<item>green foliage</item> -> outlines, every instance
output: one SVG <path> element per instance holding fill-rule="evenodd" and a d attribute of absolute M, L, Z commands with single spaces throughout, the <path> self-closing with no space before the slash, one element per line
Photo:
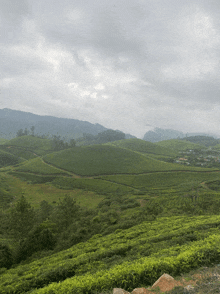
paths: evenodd
<path fill-rule="evenodd" d="M 21 162 L 24 160 L 20 158 L 18 158 L 18 157 L 11 154 L 7 152 L 0 150 L 0 168 L 3 167 L 12 165 L 16 165 Z"/>
<path fill-rule="evenodd" d="M 9 215 L 9 226 L 12 232 L 16 239 L 23 239 L 31 229 L 33 227 L 35 215 L 34 211 L 30 204 L 29 204 L 24 196 L 21 197 L 21 198 L 17 200 L 15 204 L 10 208 Z"/>
<path fill-rule="evenodd" d="M 181 140 L 183 140 L 191 142 L 197 144 L 202 145 L 207 147 L 214 146 L 218 144 L 219 144 L 219 140 L 217 139 L 212 138 L 214 137 L 204 136 L 189 136 L 191 137 L 186 137 Z"/>
<path fill-rule="evenodd" d="M 21 179 L 21 180 L 26 181 L 33 184 L 40 184 L 44 183 L 51 182 L 55 179 L 55 176 L 43 176 L 31 174 L 26 173 L 22 172 L 9 172 L 10 175 L 15 176 Z"/>
<path fill-rule="evenodd" d="M 14 293 L 27 292 L 34 288 L 43 288 L 40 290 L 33 290 L 33 293 L 49 293 L 53 288 L 54 293 L 88 293 L 91 289 L 98 291 L 115 287 L 121 287 L 129 290 L 140 284 L 150 285 L 154 281 L 164 272 L 175 275 L 188 270 L 197 266 L 219 260 L 220 247 L 219 246 L 220 237 L 219 233 L 220 223 L 220 216 L 212 216 L 186 217 L 180 216 L 178 217 L 171 217 L 159 218 L 153 222 L 145 222 L 127 230 L 120 230 L 112 234 L 103 237 L 99 235 L 94 236 L 86 242 L 78 244 L 69 249 L 45 258 L 40 259 L 28 264 L 21 265 L 2 274 L 0 278 L 0 289 L 1 293 Z M 65 279 L 68 277 L 73 277 L 70 279 Z M 53 284 L 50 282 L 58 282 Z M 13 289 L 14 292 L 9 292 Z"/>
<path fill-rule="evenodd" d="M 53 217 L 59 228 L 62 228 L 62 230 L 66 229 L 73 221 L 75 219 L 76 219 L 79 213 L 79 210 L 80 208 L 73 199 L 73 198 L 67 195 L 65 195 L 65 197 L 61 200 L 59 202 L 54 212 Z"/>
<path fill-rule="evenodd" d="M 166 163 L 146 157 L 136 152 L 129 150 L 112 146 L 106 145 L 92 145 L 94 146 L 81 147 L 77 147 L 70 149 L 46 155 L 43 158 L 45 162 L 50 163 L 58 167 L 74 173 L 80 175 L 88 176 L 93 175 L 115 174 L 126 173 L 143 173 L 145 172 L 175 170 L 188 169 L 182 166 Z"/>
<path fill-rule="evenodd" d="M 155 143 L 156 145 L 170 149 L 176 151 L 176 152 L 189 150 L 190 149 L 194 150 L 195 149 L 199 150 L 204 149 L 204 146 L 202 146 L 198 144 L 191 142 L 183 140 L 177 139 L 169 139 L 171 140 L 166 140 Z"/>
<path fill-rule="evenodd" d="M 26 136 L 21 136 L 10 140 L 5 143 L 4 145 L 9 146 L 14 146 L 23 148 L 26 150 L 30 150 L 34 152 L 39 155 L 48 153 L 49 152 L 53 151 L 52 145 L 52 141 L 48 139 L 44 139 L 32 136 L 24 135 Z"/>
<path fill-rule="evenodd" d="M 2 244 L 0 244 L 0 268 L 8 268 L 6 269 L 10 268 L 13 262 L 12 252 L 10 248 L 6 245 Z"/>
<path fill-rule="evenodd" d="M 122 140 L 111 143 L 113 145 L 121 148 L 125 148 L 130 150 L 139 152 L 145 154 L 153 154 L 171 156 L 175 156 L 176 154 L 175 152 L 171 150 L 164 147 L 161 147 L 156 144 L 139 139 L 133 138 L 132 139 Z"/>
<path fill-rule="evenodd" d="M 47 164 L 43 162 L 41 158 L 38 157 L 38 158 L 33 159 L 26 162 L 20 165 L 16 168 L 14 169 L 17 171 L 28 172 L 42 174 L 63 174 L 67 173 L 63 171 Z"/>

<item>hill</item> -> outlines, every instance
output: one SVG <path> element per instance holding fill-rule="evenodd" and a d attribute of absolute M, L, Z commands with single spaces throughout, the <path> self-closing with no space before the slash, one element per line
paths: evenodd
<path fill-rule="evenodd" d="M 191 149 L 204 149 L 204 146 L 202 146 L 198 144 L 193 143 L 188 141 L 176 139 L 172 139 L 170 140 L 166 140 L 158 142 L 156 144 L 161 147 L 165 147 L 165 148 L 173 150 L 177 152 L 184 151 Z"/>
<path fill-rule="evenodd" d="M 35 134 L 43 135 L 44 134 L 50 134 L 64 136 L 72 138 L 77 138 L 82 137 L 84 133 L 95 135 L 108 129 L 99 124 L 94 124 L 84 121 L 73 119 L 61 118 L 50 116 L 42 116 L 26 112 L 8 109 L 6 108 L 4 109 L 0 109 L 0 136 L 3 138 L 10 139 L 16 136 L 17 131 L 20 129 L 30 129 L 33 125 Z"/>
<path fill-rule="evenodd" d="M 157 171 L 176 170 L 183 170 L 188 169 L 175 164 L 167 163 L 151 158 L 130 150 L 113 146 L 107 145 L 94 145 L 90 146 L 82 147 L 77 147 L 49 154 L 43 157 L 44 161 L 51 164 L 55 166 L 82 176 L 105 175 L 103 174 L 140 173 Z"/>
<path fill-rule="evenodd" d="M 0 150 L 0 168 L 12 165 L 14 165 L 18 164 L 24 160 L 24 159 L 18 157 L 2 150 Z"/>
<path fill-rule="evenodd" d="M 118 230 L 114 233 L 104 237 L 96 235 L 86 242 L 78 244 L 66 250 L 48 257 L 41 258 L 28 264 L 20 265 L 7 271 L 3 271 L 0 277 L 0 291 L 5 294 L 14 293 L 39 293 L 37 294 L 54 293 L 64 294 L 73 293 L 77 294 L 90 293 L 111 289 L 114 287 L 120 287 L 129 290 L 141 285 L 149 286 L 164 272 L 168 273 L 174 276 L 200 266 L 207 265 L 212 262 L 219 262 L 219 243 L 220 237 L 219 232 L 220 220 L 220 216 L 173 216 L 171 217 L 161 217 L 154 221 L 148 221 L 127 230 Z"/>
<path fill-rule="evenodd" d="M 48 152 L 52 152 L 53 151 L 52 140 L 39 138 L 34 136 L 20 136 L 22 137 L 17 137 L 7 141 L 3 144 L 4 146 L 13 147 L 11 146 L 21 148 L 28 151 L 28 150 L 40 155 L 45 154 Z"/>
<path fill-rule="evenodd" d="M 167 148 L 163 147 L 160 146 L 153 143 L 149 142 L 139 139 L 134 138 L 134 139 L 125 140 L 121 140 L 110 143 L 110 144 L 115 146 L 118 147 L 127 149 L 145 154 L 163 155 L 166 156 L 175 156 L 176 154 L 175 152 Z"/>
<path fill-rule="evenodd" d="M 206 147 L 211 147 L 216 145 L 220 143 L 219 139 L 216 139 L 212 137 L 208 136 L 192 136 L 184 138 L 182 140 L 191 142 L 192 143 L 198 144 Z"/>

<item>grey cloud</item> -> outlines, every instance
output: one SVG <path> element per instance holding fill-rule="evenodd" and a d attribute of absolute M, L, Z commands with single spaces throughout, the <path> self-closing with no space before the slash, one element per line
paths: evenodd
<path fill-rule="evenodd" d="M 219 80 L 220 34 L 219 1 L 197 0 L 193 1 L 171 0 L 145 1 L 141 0 L 83 1 L 59 0 L 36 1 L 32 0 L 24 1 L 0 0 L 1 42 L 0 52 L 4 59 L 0 63 L 0 85 L 5 107 L 13 107 L 38 113 L 82 119 L 135 134 L 141 137 L 151 126 L 171 128 L 177 127 L 184 132 L 191 128 L 211 128 L 217 130 L 214 126 L 220 122 L 218 115 L 219 107 Z M 44 109 L 40 106 L 44 100 Z"/>

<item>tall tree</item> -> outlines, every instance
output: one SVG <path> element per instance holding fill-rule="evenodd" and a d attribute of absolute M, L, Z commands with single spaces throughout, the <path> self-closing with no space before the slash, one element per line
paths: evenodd
<path fill-rule="evenodd" d="M 17 240 L 25 238 L 33 226 L 35 218 L 35 214 L 34 210 L 23 195 L 22 196 L 9 211 L 9 229 L 10 227 L 12 233 Z"/>

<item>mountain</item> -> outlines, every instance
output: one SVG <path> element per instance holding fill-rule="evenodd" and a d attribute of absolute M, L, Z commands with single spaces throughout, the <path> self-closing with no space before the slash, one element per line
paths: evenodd
<path fill-rule="evenodd" d="M 143 140 L 152 142 L 154 143 L 160 141 L 179 138 L 184 138 L 185 136 L 185 134 L 179 131 L 174 130 L 170 129 L 166 129 L 156 128 L 152 131 L 150 131 L 146 132 L 143 138 Z"/>
<path fill-rule="evenodd" d="M 64 136 L 75 139 L 81 137 L 85 133 L 95 135 L 108 129 L 99 124 L 93 124 L 86 121 L 82 121 L 74 119 L 60 118 L 55 117 L 51 116 L 45 116 L 37 115 L 27 112 L 13 110 L 5 108 L 6 109 L 0 109 L 0 137 L 6 139 L 10 139 L 15 137 L 19 129 L 23 129 L 27 128 L 29 130 L 33 125 L 35 134 L 43 135 L 44 134 L 57 135 Z"/>
<path fill-rule="evenodd" d="M 143 138 L 143 140 L 155 143 L 160 141 L 174 139 L 183 139 L 183 138 L 187 139 L 188 137 L 195 136 L 205 136 L 205 137 L 209 136 L 216 137 L 214 136 L 209 134 L 203 133 L 190 133 L 184 134 L 183 132 L 171 129 L 166 129 L 156 128 L 152 131 L 150 131 L 146 132 Z"/>

